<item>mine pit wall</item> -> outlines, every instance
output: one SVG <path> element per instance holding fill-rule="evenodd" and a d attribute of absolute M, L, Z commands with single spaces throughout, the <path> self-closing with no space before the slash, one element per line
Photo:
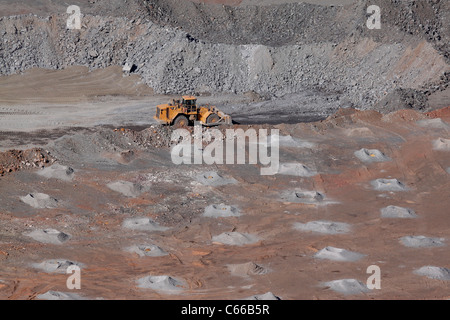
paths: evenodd
<path fill-rule="evenodd" d="M 402 21 L 395 18 L 405 4 L 389 5 L 390 1 L 380 1 L 388 6 L 386 21 L 381 30 L 368 30 L 365 26 L 367 1 L 359 1 L 354 6 L 326 7 L 302 3 L 263 7 L 234 7 L 198 4 L 187 2 L 176 12 L 175 0 L 141 2 L 148 8 L 147 18 L 104 17 L 96 15 L 82 15 L 82 30 L 66 30 L 67 14 L 40 17 L 33 15 L 5 17 L 0 18 L 0 74 L 5 75 L 16 74 L 35 67 L 41 68 L 60 69 L 73 65 L 82 65 L 94 69 L 128 63 L 137 65 L 136 71 L 156 93 L 190 93 L 201 94 L 225 92 L 243 93 L 251 91 L 268 96 L 281 96 L 310 88 L 336 93 L 349 100 L 358 108 L 369 109 L 403 89 L 431 92 L 445 89 L 448 85 L 449 64 L 447 30 L 441 20 L 446 13 L 433 12 L 420 18 L 430 22 L 422 28 L 432 31 L 429 38 L 423 36 L 414 23 L 410 28 L 404 20 L 419 19 L 413 13 L 401 16 Z M 425 100 L 409 107 L 424 109 Z M 186 18 L 190 14 L 204 23 L 197 23 Z M 448 5 L 441 1 L 439 10 Z M 283 13 L 288 18 L 282 21 Z M 424 19 L 434 17 L 433 21 Z"/>

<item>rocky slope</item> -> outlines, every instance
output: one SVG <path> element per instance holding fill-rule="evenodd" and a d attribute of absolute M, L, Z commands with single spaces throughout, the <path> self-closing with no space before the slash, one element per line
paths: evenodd
<path fill-rule="evenodd" d="M 19 73 L 34 67 L 60 69 L 73 65 L 83 65 L 93 69 L 127 64 L 157 93 L 183 93 L 206 94 L 225 92 L 243 93 L 253 91 L 263 97 L 279 97 L 312 89 L 333 94 L 359 108 L 375 108 L 385 111 L 408 107 L 423 110 L 434 108 L 428 102 L 430 95 L 448 89 L 450 32 L 448 27 L 449 3 L 445 1 L 378 1 L 382 12 L 382 30 L 369 30 L 366 25 L 368 2 L 362 0 L 343 6 L 325 6 L 306 3 L 284 3 L 264 6 L 242 5 L 234 6 L 165 0 L 135 1 L 113 1 L 109 11 L 105 1 L 78 1 L 83 13 L 81 30 L 67 30 L 66 25 L 67 15 L 63 5 L 38 6 L 37 14 L 0 17 L 0 30 L 3 40 L 0 44 L 0 74 L 5 75 Z"/>

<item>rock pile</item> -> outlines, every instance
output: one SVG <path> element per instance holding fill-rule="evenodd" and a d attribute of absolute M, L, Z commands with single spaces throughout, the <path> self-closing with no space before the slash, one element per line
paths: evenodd
<path fill-rule="evenodd" d="M 50 165 L 55 162 L 54 158 L 50 153 L 39 148 L 35 148 L 27 150 L 11 150 L 4 152 L 0 152 L 0 177 L 7 173 L 14 172 L 24 169 L 32 169 L 45 167 Z"/>

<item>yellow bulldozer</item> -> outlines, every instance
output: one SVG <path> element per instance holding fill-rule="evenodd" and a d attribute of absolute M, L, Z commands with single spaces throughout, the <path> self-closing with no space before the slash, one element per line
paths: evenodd
<path fill-rule="evenodd" d="M 160 123 L 180 127 L 187 126 L 195 122 L 199 122 L 205 126 L 213 126 L 223 124 L 231 124 L 231 117 L 218 110 L 215 106 L 206 105 L 200 106 L 197 105 L 197 98 L 194 96 L 182 96 L 182 100 L 173 100 L 167 104 L 159 105 L 158 104 L 154 118 Z"/>

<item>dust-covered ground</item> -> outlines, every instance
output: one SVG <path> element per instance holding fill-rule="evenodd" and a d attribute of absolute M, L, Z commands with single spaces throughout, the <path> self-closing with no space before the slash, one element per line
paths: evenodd
<path fill-rule="evenodd" d="M 355 0 L 261 1 L 246 0 L 176 1 L 73 1 L 82 11 L 82 30 L 67 30 L 67 4 L 60 1 L 0 1 L 0 294 L 0 299 L 275 299 L 450 299 L 450 222 L 448 210 L 450 195 L 450 119 L 448 79 L 449 1 L 378 1 L 382 15 L 381 30 L 366 29 L 368 2 Z M 213 104 L 232 117 L 233 125 L 217 127 L 224 135 L 227 129 L 267 130 L 271 139 L 247 144 L 245 164 L 174 164 L 172 128 L 158 125 L 153 118 L 157 105 L 184 94 L 197 94 L 200 103 Z M 251 148 L 274 150 L 274 141 L 279 141 L 279 168 L 272 174 L 262 176 L 263 163 L 249 164 Z M 68 289 L 66 269 L 73 266 L 81 268 L 81 290 Z M 381 288 L 368 288 L 369 266 L 380 267 Z M 206 140 L 214 130 L 204 128 L 202 134 Z"/>

